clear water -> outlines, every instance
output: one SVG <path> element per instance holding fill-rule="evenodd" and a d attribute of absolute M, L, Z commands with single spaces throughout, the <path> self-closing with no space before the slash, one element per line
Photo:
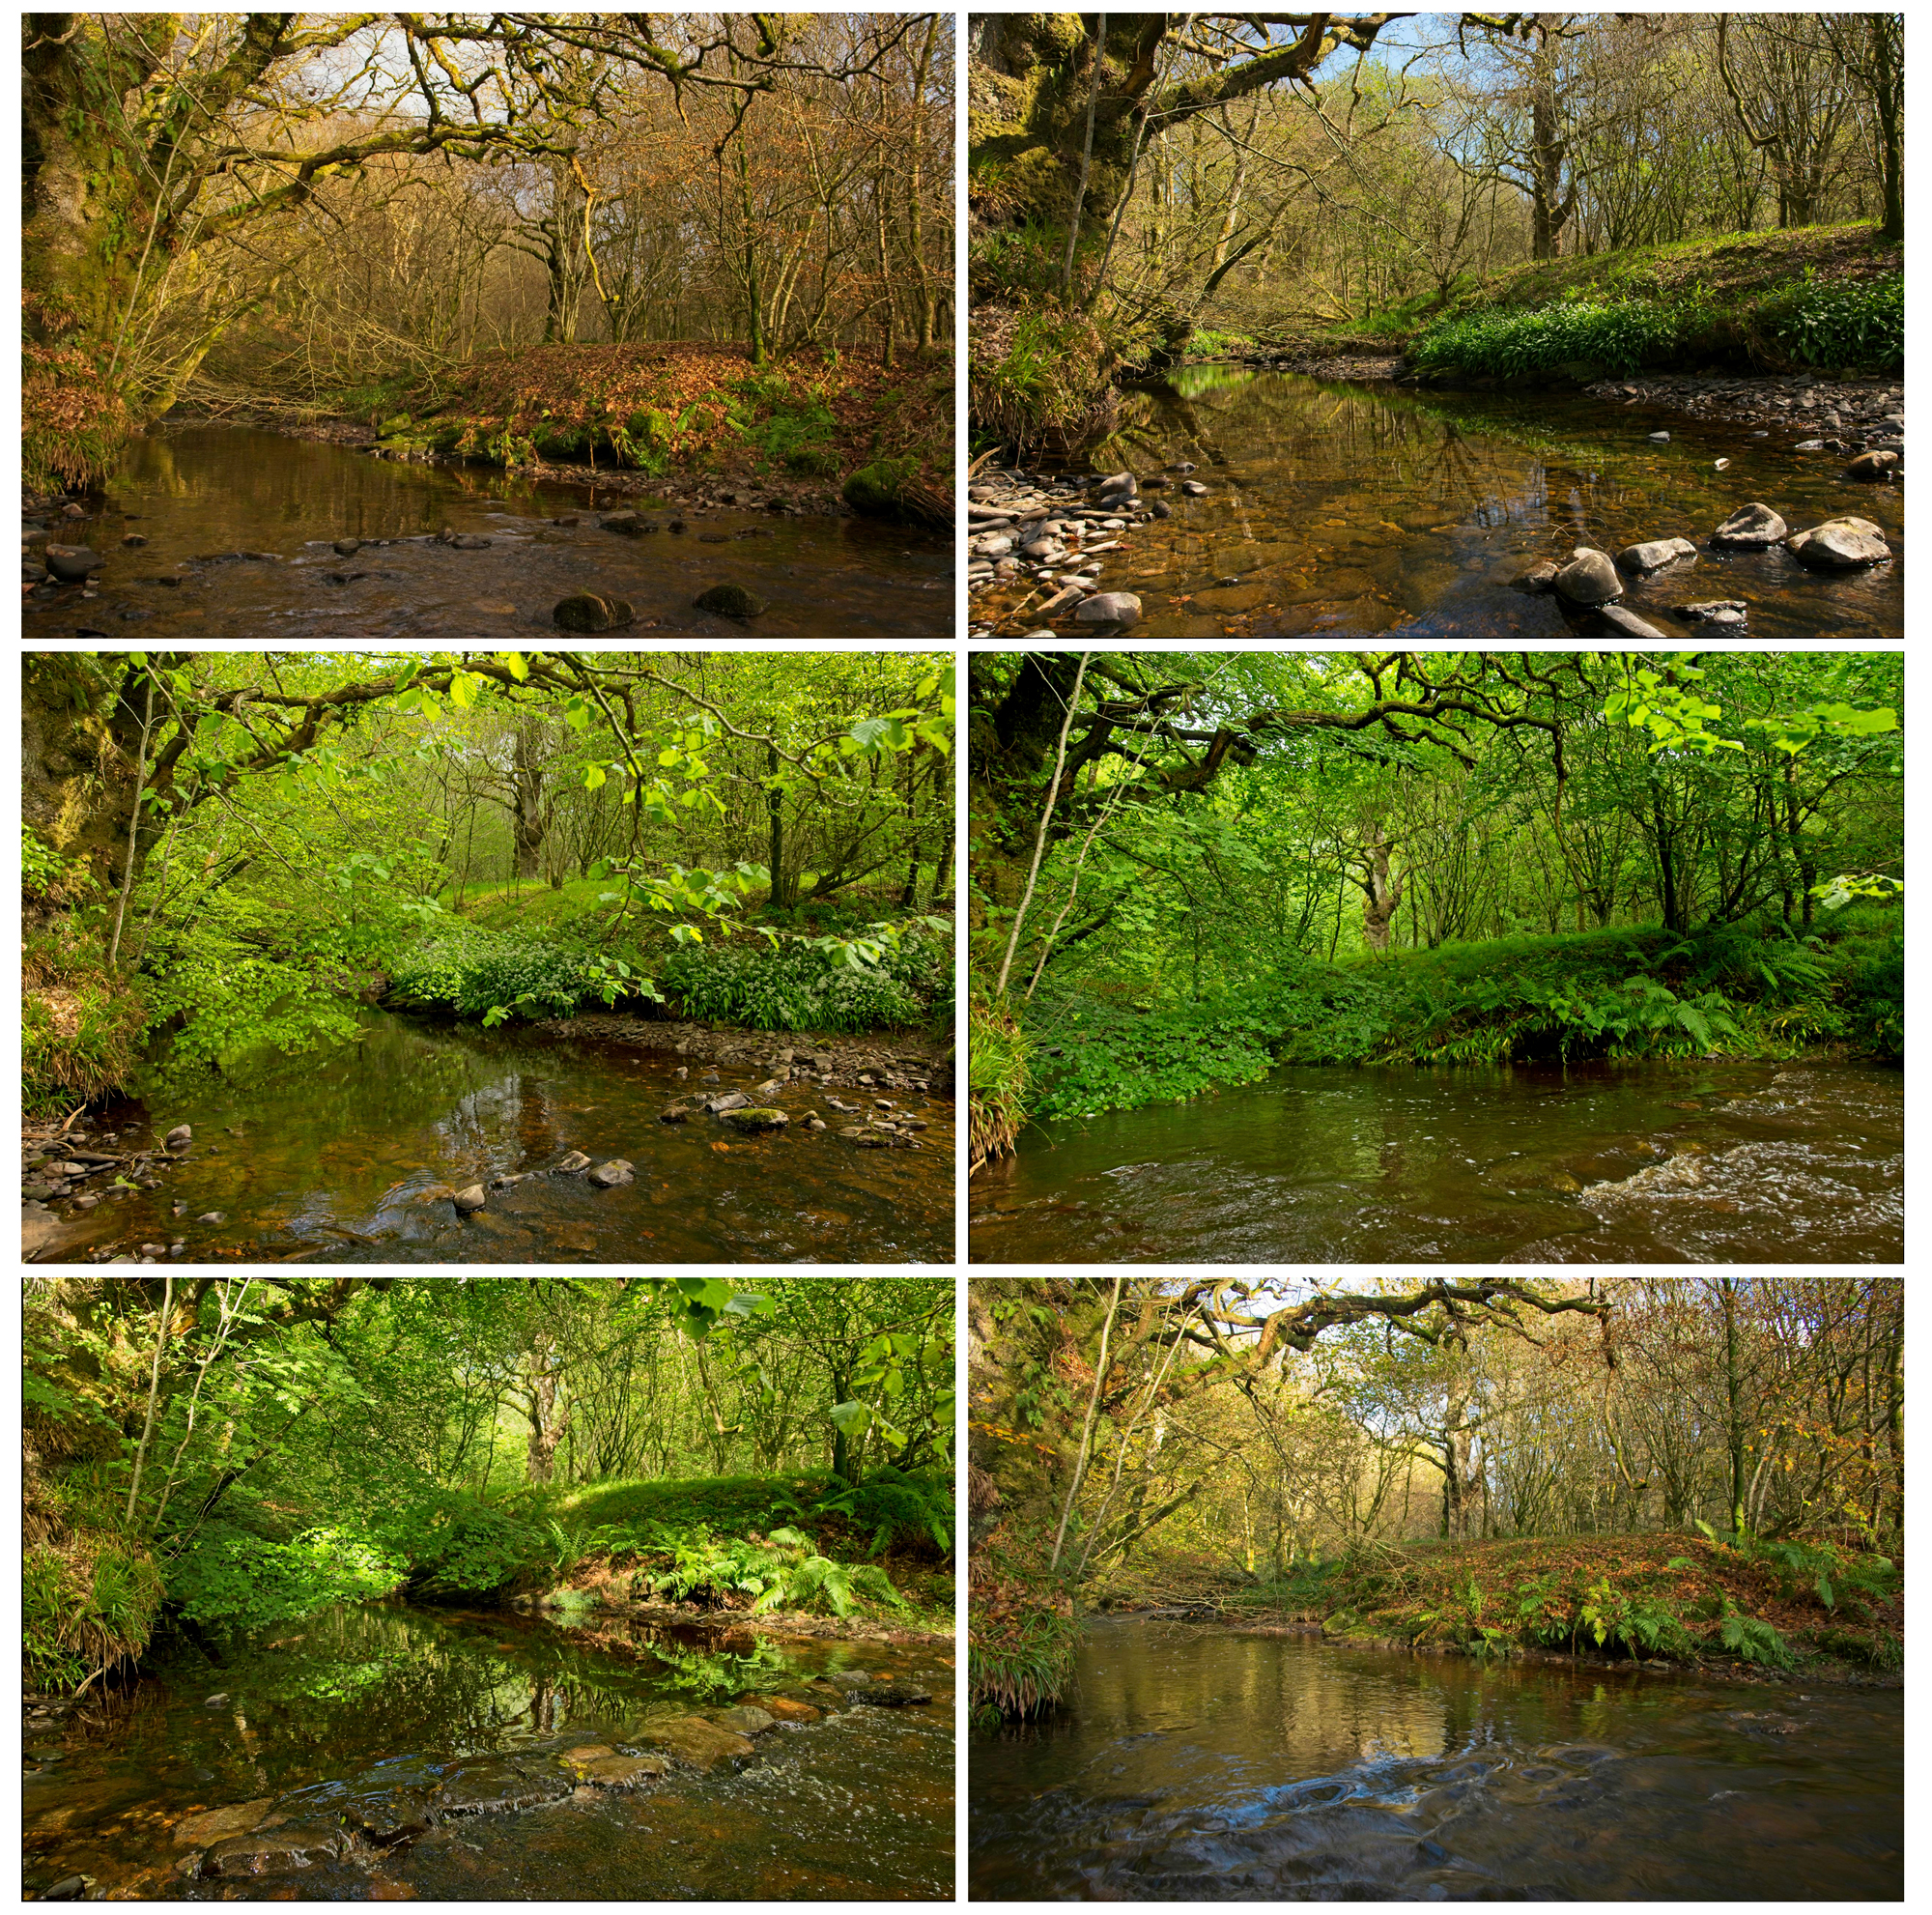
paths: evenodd
<path fill-rule="evenodd" d="M 679 1899 L 951 1899 L 952 1878 L 953 1755 L 951 1648 L 800 1642 L 778 1644 L 743 1632 L 662 1631 L 607 1619 L 582 1632 L 503 1612 L 445 1614 L 392 1603 L 332 1609 L 298 1624 L 204 1643 L 163 1639 L 131 1687 L 93 1698 L 63 1733 L 31 1733 L 22 1810 L 26 1886 L 38 1890 L 77 1872 L 108 1899 L 646 1901 Z M 628 1741 L 648 1726 L 776 1690 L 822 1708 L 822 1720 L 766 1731 L 743 1771 L 679 1772 L 635 1794 L 599 1793 L 520 1811 L 467 1815 L 392 1849 L 239 1881 L 190 1881 L 175 1872 L 174 1823 L 204 1809 L 288 1795 L 290 1820 L 328 1819 L 345 1788 L 431 1787 L 463 1759 L 496 1755 L 553 1764 L 556 1747 Z M 848 1706 L 812 1680 L 841 1667 L 913 1678 L 934 1698 L 928 1707 Z"/>
<path fill-rule="evenodd" d="M 1330 1646 L 1308 1637 L 1246 1636 L 1167 1622 L 1103 1619 L 1089 1625 L 1072 1701 L 1039 1729 L 975 1736 L 969 1754 L 970 1893 L 979 1900 L 1897 1900 L 1903 1896 L 1903 1694 L 1720 1685 L 1687 1676 L 1503 1665 Z"/>
<path fill-rule="evenodd" d="M 234 1063 L 235 1076 L 200 1072 L 171 1090 L 99 1111 L 98 1131 L 115 1131 L 119 1151 L 155 1147 L 176 1124 L 190 1123 L 196 1141 L 156 1190 L 132 1190 L 77 1214 L 50 1261 L 81 1261 L 96 1247 L 185 1241 L 185 1262 L 307 1256 L 304 1261 L 515 1263 L 747 1261 L 925 1262 L 952 1256 L 952 1122 L 951 1101 L 909 1090 L 890 1094 L 905 1112 L 928 1118 L 917 1149 L 859 1149 L 838 1133 L 841 1120 L 817 1085 L 791 1084 L 775 1100 L 794 1121 L 785 1132 L 746 1138 L 700 1112 L 683 1125 L 663 1124 L 659 1112 L 690 1092 L 752 1087 L 728 1065 L 715 1085 L 674 1075 L 684 1059 L 620 1044 L 405 1016 L 365 1010 L 359 1042 L 298 1060 L 269 1053 Z M 450 1199 L 458 1188 L 554 1164 L 573 1151 L 635 1165 L 635 1184 L 603 1191 L 579 1177 L 538 1176 L 490 1195 L 486 1210 L 462 1218 Z M 803 1120 L 815 1107 L 829 1127 L 814 1133 Z M 226 1215 L 222 1225 L 196 1222 L 210 1212 Z"/>
<path fill-rule="evenodd" d="M 1386 384 L 1321 382 L 1296 375 L 1208 365 L 1122 394 L 1118 434 L 1082 464 L 1147 474 L 1190 460 L 1210 495 L 1191 500 L 1168 490 L 1174 516 L 1139 527 L 1101 573 L 1102 586 L 1142 597 L 1137 637 L 1260 640 L 1303 636 L 1554 639 L 1604 635 L 1596 621 L 1507 585 L 1529 563 L 1589 544 L 1613 554 L 1631 543 L 1684 535 L 1700 548 L 1696 560 L 1627 585 L 1623 605 L 1667 634 L 1694 638 L 1703 628 L 1670 617 L 1670 608 L 1712 599 L 1746 600 L 1750 641 L 1901 639 L 1904 631 L 1904 489 L 1843 480 L 1844 455 L 1790 450 L 1817 429 L 1782 426 L 1756 440 L 1751 426 L 1707 423 L 1658 409 L 1551 393 L 1422 393 Z M 1763 554 L 1713 553 L 1703 542 L 1733 510 L 1750 500 L 1768 502 L 1795 530 L 1847 513 L 1880 524 L 1895 553 L 1892 562 L 1853 574 L 1809 573 L 1780 548 Z M 975 615 L 997 621 L 1018 596 L 1011 591 L 974 598 Z M 1650 445 L 1648 433 L 1668 429 L 1670 444 Z"/>
<path fill-rule="evenodd" d="M 104 510 L 69 536 L 92 544 L 106 559 L 92 600 L 71 587 L 26 601 L 28 639 L 69 638 L 84 625 L 138 643 L 226 637 L 298 644 L 441 636 L 520 639 L 555 632 L 551 610 L 568 594 L 591 589 L 630 600 L 640 629 L 694 636 L 949 637 L 953 629 L 952 543 L 862 520 L 782 516 L 723 508 L 689 518 L 685 532 L 630 537 L 597 529 L 596 514 L 637 508 L 666 524 L 679 513 L 645 498 L 554 483 L 535 484 L 478 462 L 435 467 L 382 460 L 336 445 L 238 427 L 160 427 L 132 442 L 121 472 L 106 485 Z M 717 583 L 741 584 L 768 602 L 767 612 L 744 623 L 695 610 L 692 599 Z M 314 540 L 423 538 L 447 527 L 494 540 L 484 552 L 411 542 L 365 550 L 347 560 Z M 252 551 L 280 554 L 275 562 L 210 562 L 210 555 Z M 578 527 L 552 527 L 549 519 L 581 513 Z M 144 535 L 145 547 L 123 548 L 126 532 Z"/>
<path fill-rule="evenodd" d="M 1284 1067 L 1255 1085 L 1191 1100 L 1029 1127 L 1015 1155 L 981 1171 L 971 1184 L 971 1244 L 975 1261 L 1381 1262 L 1901 1262 L 1903 1236 L 1903 1077 L 1895 1069 L 1835 1062 L 1711 1063 L 1433 1068 Z"/>

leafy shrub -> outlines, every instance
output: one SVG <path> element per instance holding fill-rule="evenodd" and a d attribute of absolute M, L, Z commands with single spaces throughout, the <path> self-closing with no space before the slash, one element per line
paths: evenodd
<path fill-rule="evenodd" d="M 764 1539 L 717 1537 L 705 1527 L 679 1533 L 652 1524 L 646 1549 L 669 1558 L 668 1567 L 651 1569 L 632 1581 L 636 1591 L 640 1582 L 649 1592 L 677 1601 L 725 1602 L 731 1595 L 753 1595 L 752 1611 L 829 1609 L 834 1615 L 848 1616 L 866 1601 L 898 1612 L 909 1608 L 884 1572 L 874 1565 L 841 1563 L 818 1554 L 810 1538 L 791 1527 L 776 1529 Z"/>
<path fill-rule="evenodd" d="M 167 1070 L 173 1073 L 220 1065 L 254 1047 L 270 1046 L 291 1055 L 352 1039 L 359 1027 L 355 1006 L 337 994 L 330 968 L 319 962 L 291 962 L 218 944 L 183 944 L 147 985 L 150 1022 L 156 1026 L 181 1018 L 168 1051 Z"/>
<path fill-rule="evenodd" d="M 914 931 L 867 964 L 813 940 L 786 937 L 774 947 L 762 944 L 686 946 L 668 955 L 662 969 L 662 983 L 680 1002 L 686 1015 L 770 1030 L 855 1031 L 918 1025 L 926 1019 L 928 1004 L 950 975 L 950 953 L 938 938 Z"/>
<path fill-rule="evenodd" d="M 1527 311 L 1493 310 L 1448 318 L 1433 327 L 1407 350 L 1410 362 L 1426 370 L 1453 369 L 1506 377 L 1550 371 L 1568 362 L 1586 361 L 1611 372 L 1629 373 L 1650 360 L 1666 357 L 1710 327 L 1715 313 L 1700 296 L 1666 303 L 1641 299 L 1621 299 L 1603 302 L 1570 301 Z"/>
<path fill-rule="evenodd" d="M 198 1537 L 168 1572 L 169 1596 L 191 1621 L 251 1628 L 298 1619 L 331 1604 L 384 1596 L 402 1585 L 407 1573 L 406 1561 L 366 1535 L 341 1526 L 310 1529 L 284 1544 L 236 1530 L 209 1531 Z"/>
<path fill-rule="evenodd" d="M 513 1014 L 530 1016 L 566 1015 L 594 997 L 605 997 L 606 968 L 582 949 L 516 930 L 493 931 L 464 923 L 455 925 L 397 958 L 391 974 L 391 992 L 398 1002 L 422 1007 L 443 1007 L 462 1015 L 482 1015 L 492 1022 Z M 641 995 L 656 995 L 649 980 L 639 977 L 625 980 L 627 986 Z"/>
<path fill-rule="evenodd" d="M 928 1539 L 943 1553 L 951 1550 L 954 1510 L 950 1481 L 885 1468 L 857 1485 L 845 1485 L 814 1501 L 802 1515 L 846 1514 L 856 1525 L 873 1529 L 872 1555 L 896 1543 Z"/>
<path fill-rule="evenodd" d="M 1577 1609 L 1575 1630 L 1587 1633 L 1599 1647 L 1618 1646 L 1638 1657 L 1653 1653 L 1680 1654 L 1689 1652 L 1692 1642 L 1680 1617 L 1667 1605 L 1651 1602 L 1639 1595 L 1614 1586 L 1605 1576 L 1590 1586 Z"/>
<path fill-rule="evenodd" d="M 406 1558 L 412 1593 L 431 1597 L 491 1597 L 554 1566 L 557 1558 L 556 1541 L 542 1526 L 519 1511 L 490 1504 L 466 1492 L 443 1492 L 383 1518 L 370 1527 L 383 1549 Z"/>
<path fill-rule="evenodd" d="M 1749 313 L 1753 329 L 1771 340 L 1781 357 L 1810 365 L 1892 372 L 1903 366 L 1905 335 L 1903 273 L 1894 273 L 1867 279 L 1819 281 L 1809 267 L 1800 280 L 1762 299 Z"/>

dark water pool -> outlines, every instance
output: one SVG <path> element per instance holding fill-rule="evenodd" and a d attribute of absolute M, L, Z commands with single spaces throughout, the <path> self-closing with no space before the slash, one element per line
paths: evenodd
<path fill-rule="evenodd" d="M 492 466 L 398 464 L 338 446 L 238 427 L 160 427 L 132 442 L 122 471 L 106 486 L 104 510 L 75 533 L 106 557 L 91 600 L 72 587 L 29 596 L 25 616 L 28 639 L 71 637 L 83 625 L 135 642 L 227 637 L 299 644 L 443 635 L 512 639 L 554 630 L 552 607 L 570 593 L 589 589 L 629 599 L 641 628 L 696 636 L 945 637 L 953 630 L 952 544 L 868 522 L 723 509 L 685 515 L 646 499 L 518 479 Z M 695 610 L 692 599 L 716 583 L 741 584 L 768 602 L 767 612 L 744 623 Z M 632 538 L 597 529 L 596 514 L 635 508 L 688 529 Z M 490 550 L 459 551 L 432 542 L 443 526 L 492 538 Z M 347 537 L 402 541 L 340 558 L 329 543 Z M 242 551 L 280 555 L 254 561 L 210 557 Z M 581 513 L 578 527 L 552 527 L 551 517 Z M 123 548 L 124 532 L 145 536 L 145 547 Z"/>
<path fill-rule="evenodd" d="M 1903 489 L 1843 480 L 1844 454 L 1793 452 L 1808 430 L 1719 425 L 1651 408 L 1551 393 L 1423 395 L 1392 385 L 1321 382 L 1296 375 L 1208 365 L 1123 394 L 1117 436 L 1093 456 L 1096 468 L 1151 473 L 1192 460 L 1210 495 L 1189 500 L 1168 491 L 1174 517 L 1141 527 L 1101 574 L 1102 587 L 1138 593 L 1145 609 L 1136 635 L 1158 638 L 1406 637 L 1554 639 L 1604 634 L 1589 618 L 1567 616 L 1554 598 L 1513 592 L 1507 583 L 1533 560 L 1679 535 L 1692 540 L 1699 557 L 1628 586 L 1622 604 L 1666 633 L 1694 637 L 1701 628 L 1670 616 L 1672 607 L 1714 599 L 1746 600 L 1750 641 L 1901 639 L 1904 631 Z M 1751 555 L 1705 550 L 1709 533 L 1743 502 L 1768 502 L 1795 530 L 1848 512 L 1881 525 L 1896 556 L 1890 563 L 1853 574 L 1809 573 L 1781 549 Z M 1017 594 L 1009 590 L 974 599 L 975 615 L 994 623 Z M 1652 430 L 1669 430 L 1668 445 L 1649 444 Z"/>
<path fill-rule="evenodd" d="M 1016 1155 L 983 1170 L 972 1184 L 971 1245 L 976 1262 L 1900 1262 L 1903 1243 L 1903 1078 L 1896 1070 L 1839 1062 L 1714 1062 L 1470 1068 L 1281 1068 L 1256 1085 L 1188 1101 L 1029 1127 Z"/>
<path fill-rule="evenodd" d="M 1071 1703 L 1040 1729 L 974 1738 L 969 1754 L 970 1892 L 984 1900 L 1895 1900 L 1903 1897 L 1903 1695 L 1710 1685 L 1692 1677 L 1469 1663 L 1132 1619 L 1090 1624 Z"/>
<path fill-rule="evenodd" d="M 737 1633 L 665 1632 L 592 1616 L 578 1630 L 503 1612 L 454 1614 L 385 1604 L 343 1608 L 255 1635 L 160 1643 L 133 1687 L 94 1699 L 59 1728 L 30 1726 L 22 1803 L 25 1885 L 36 1892 L 78 1872 L 109 1899 L 553 1901 L 951 1899 L 952 1878 L 953 1769 L 951 1647 L 784 1642 Z M 555 1779 L 564 1748 L 647 1746 L 654 1730 L 752 1696 L 799 1701 L 817 1717 L 765 1730 L 742 1769 L 679 1767 L 635 1790 L 571 1789 Z M 174 1842 L 175 1826 L 194 1812 L 263 1800 L 299 1829 L 360 1821 L 368 1832 L 348 1853 L 237 1880 L 186 1878 L 174 1866 L 197 1848 Z M 533 1779 L 547 1800 L 522 1810 L 441 1815 L 436 1792 L 460 1775 Z M 907 1679 L 932 1696 L 928 1706 L 859 1706 L 831 1675 Z M 429 1827 L 385 1844 L 378 1838 L 413 1817 L 427 1805 Z"/>
<path fill-rule="evenodd" d="M 193 1126 L 194 1146 L 154 1190 L 132 1189 L 76 1214 L 50 1261 L 82 1261 L 95 1248 L 185 1242 L 185 1261 L 293 1256 L 327 1262 L 927 1262 L 952 1256 L 952 1129 L 951 1101 L 910 1090 L 890 1094 L 902 1111 L 928 1119 L 915 1148 L 862 1149 L 838 1133 L 842 1120 L 816 1084 L 791 1083 L 774 1100 L 793 1120 L 787 1131 L 747 1138 L 701 1112 L 684 1124 L 661 1123 L 659 1112 L 689 1092 L 738 1089 L 746 1072 L 723 1065 L 717 1084 L 700 1082 L 705 1067 L 664 1052 L 504 1027 L 494 1031 L 365 1010 L 359 1041 L 308 1058 L 238 1061 L 234 1078 L 208 1072 L 99 1114 L 99 1130 L 117 1133 L 106 1151 L 147 1148 L 181 1122 Z M 497 1176 L 548 1168 L 572 1152 L 634 1164 L 633 1185 L 599 1190 L 582 1177 L 537 1175 L 491 1195 L 486 1210 L 459 1217 L 453 1192 Z M 803 1121 L 817 1108 L 829 1127 L 814 1133 Z"/>

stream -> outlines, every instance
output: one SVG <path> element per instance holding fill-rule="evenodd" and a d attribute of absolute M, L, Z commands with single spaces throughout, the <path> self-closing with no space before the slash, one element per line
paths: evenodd
<path fill-rule="evenodd" d="M 971 1253 L 975 1262 L 1383 1263 L 1901 1262 L 1903 1240 L 1903 1077 L 1894 1068 L 1823 1060 L 1784 1063 L 1714 1061 L 1474 1067 L 1280 1067 L 1258 1083 L 1177 1103 L 1030 1125 L 1014 1155 L 988 1166 L 972 1181 Z"/>
<path fill-rule="evenodd" d="M 1329 1645 L 1309 1637 L 1252 1637 L 1141 1618 L 1089 1623 L 1071 1700 L 1040 1727 L 974 1737 L 971 1753 L 969 1879 L 975 1900 L 1900 1900 L 1904 1894 L 1903 1693 L 1717 1684 L 1692 1676 L 1478 1663 Z"/>
<path fill-rule="evenodd" d="M 28 642 L 72 637 L 88 628 L 133 643 L 234 637 L 297 644 L 440 636 L 518 639 L 554 632 L 553 606 L 585 589 L 627 598 L 641 628 L 694 636 L 951 637 L 953 627 L 952 542 L 872 522 L 727 508 L 683 511 L 646 497 L 521 478 L 479 461 L 435 466 L 381 460 L 335 443 L 292 439 L 251 428 L 160 426 L 134 440 L 96 516 L 54 536 L 93 547 L 106 561 L 88 586 L 35 590 L 24 603 Z M 746 622 L 695 610 L 693 598 L 721 582 L 746 586 L 767 602 L 765 613 Z M 639 537 L 599 529 L 597 516 L 631 509 L 658 515 L 665 529 Z M 492 539 L 489 550 L 458 550 L 434 541 L 442 527 Z M 333 540 L 395 540 L 342 558 Z M 550 519 L 581 514 L 577 526 L 552 526 Z M 146 545 L 123 548 L 130 532 Z"/>
<path fill-rule="evenodd" d="M 1903 638 L 1903 489 L 1843 479 L 1847 454 L 1793 452 L 1805 429 L 1715 424 L 1662 409 L 1551 393 L 1422 393 L 1389 384 L 1320 382 L 1305 376 L 1208 364 L 1123 392 L 1117 432 L 1080 466 L 1149 475 L 1192 461 L 1208 497 L 1163 491 L 1174 516 L 1139 527 L 1103 572 L 1099 589 L 1135 592 L 1144 604 L 1136 638 L 1261 640 L 1303 636 L 1552 639 L 1606 635 L 1598 620 L 1508 586 L 1530 563 L 1588 544 L 1614 555 L 1629 544 L 1682 535 L 1699 547 L 1697 557 L 1625 583 L 1624 607 L 1668 633 L 1694 636 L 1701 628 L 1670 615 L 1685 602 L 1745 600 L 1749 641 Z M 1716 553 L 1705 542 L 1729 513 L 1751 500 L 1766 502 L 1795 530 L 1848 513 L 1879 524 L 1896 555 L 1889 563 L 1851 573 L 1809 572 L 1785 551 Z M 1014 635 L 1032 626 L 1009 586 L 974 599 L 975 619 Z"/>
<path fill-rule="evenodd" d="M 744 1136 L 700 1112 L 682 1124 L 662 1123 L 659 1112 L 690 1092 L 736 1089 L 744 1071 L 725 1065 L 717 1083 L 702 1082 L 706 1065 L 621 1043 L 362 1010 L 358 1041 L 295 1059 L 265 1050 L 97 1112 L 94 1135 L 117 1152 L 155 1147 L 179 1123 L 193 1127 L 194 1144 L 154 1187 L 109 1192 L 86 1212 L 63 1201 L 64 1233 L 47 1261 L 84 1261 L 92 1251 L 136 1254 L 143 1243 L 186 1245 L 178 1261 L 304 1259 L 350 1263 L 805 1262 L 929 1262 L 952 1257 L 952 1124 L 951 1100 L 913 1090 L 892 1094 L 899 1112 L 927 1119 L 913 1148 L 861 1149 L 842 1135 L 825 1086 L 794 1081 L 776 1100 L 792 1120 L 785 1131 Z M 581 1176 L 538 1174 L 489 1195 L 488 1207 L 464 1218 L 451 1202 L 455 1190 L 503 1175 L 545 1171 L 571 1152 L 634 1165 L 635 1183 L 604 1190 Z M 812 1132 L 804 1118 L 816 1107 L 829 1127 Z"/>
<path fill-rule="evenodd" d="M 35 1893 L 79 1873 L 109 1899 L 565 1901 L 952 1899 L 954 1764 L 951 1646 L 789 1641 L 694 1628 L 666 1631 L 579 1614 L 591 1629 L 569 1629 L 509 1612 L 432 1612 L 393 1603 L 333 1608 L 296 1624 L 197 1643 L 178 1635 L 158 1639 L 132 1686 L 94 1696 L 58 1729 L 29 1721 L 22 1802 L 26 1888 Z M 755 1752 L 700 1771 L 680 1759 L 661 1781 L 572 1787 L 563 1751 L 650 1744 L 654 1733 L 745 1699 L 777 1697 L 804 1705 L 756 1736 Z M 209 1840 L 177 1841 L 177 1825 L 196 1811 L 272 1801 L 286 1845 L 305 1854 L 235 1878 L 180 1872 Z M 867 1707 L 832 1675 L 912 1679 L 930 1704 Z"/>

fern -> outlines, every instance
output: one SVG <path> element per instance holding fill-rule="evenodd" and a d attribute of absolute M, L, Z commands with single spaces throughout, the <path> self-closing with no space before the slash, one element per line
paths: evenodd
<path fill-rule="evenodd" d="M 1779 1668 L 1791 1668 L 1796 1659 L 1776 1628 L 1763 1620 L 1733 1613 L 1724 1617 L 1719 1630 L 1721 1645 L 1743 1661 Z"/>

